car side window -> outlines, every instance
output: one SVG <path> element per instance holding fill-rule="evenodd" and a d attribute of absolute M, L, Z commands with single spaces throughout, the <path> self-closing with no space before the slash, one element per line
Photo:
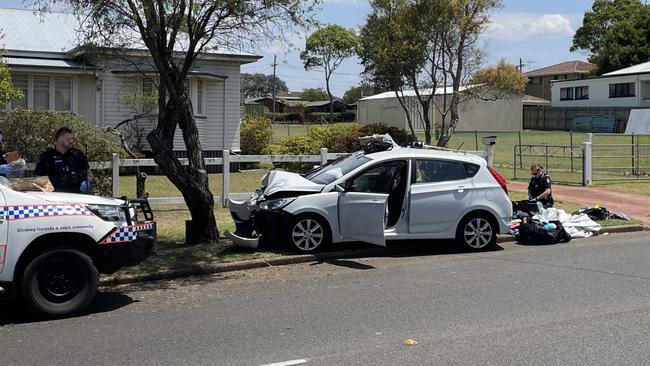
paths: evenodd
<path fill-rule="evenodd" d="M 380 164 L 370 168 L 346 183 L 345 187 L 347 191 L 352 192 L 375 193 L 383 193 L 387 194 L 391 192 L 392 187 L 395 175 L 399 172 L 400 167 L 406 162 L 402 161 L 395 161 L 383 164 Z"/>
<path fill-rule="evenodd" d="M 476 164 L 468 163 L 463 163 L 467 179 L 468 178 L 470 178 L 476 175 L 478 172 L 480 168 L 480 166 Z"/>
<path fill-rule="evenodd" d="M 467 177 L 465 168 L 459 162 L 442 160 L 416 160 L 415 167 L 416 175 L 415 182 L 416 184 L 423 183 L 429 183 L 459 180 L 465 179 Z"/>

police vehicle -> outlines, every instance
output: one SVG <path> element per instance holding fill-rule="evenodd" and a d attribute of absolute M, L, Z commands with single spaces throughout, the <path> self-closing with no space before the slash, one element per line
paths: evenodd
<path fill-rule="evenodd" d="M 77 314 L 87 306 L 97 291 L 99 273 L 111 273 L 122 267 L 135 265 L 156 252 L 156 226 L 151 209 L 146 199 L 119 199 L 77 194 L 48 192 L 20 192 L 12 189 L 9 180 L 0 176 L 0 297 L 9 298 L 17 297 L 23 299 L 32 311 L 40 315 L 53 318 Z"/>

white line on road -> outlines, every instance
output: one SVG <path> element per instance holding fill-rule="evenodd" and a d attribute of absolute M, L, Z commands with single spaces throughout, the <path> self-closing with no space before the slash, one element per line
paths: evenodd
<path fill-rule="evenodd" d="M 288 366 L 302 364 L 306 363 L 309 361 L 306 359 L 298 359 L 294 360 L 286 361 L 274 363 L 262 365 L 260 366 Z"/>

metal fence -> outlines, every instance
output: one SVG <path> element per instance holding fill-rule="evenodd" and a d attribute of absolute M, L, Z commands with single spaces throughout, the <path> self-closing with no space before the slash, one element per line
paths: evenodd
<path fill-rule="evenodd" d="M 611 116 L 615 118 L 614 132 L 624 132 L 630 112 L 631 108 L 627 107 L 544 107 L 525 106 L 523 110 L 523 128 L 535 130 L 555 130 L 568 131 L 574 129 L 574 121 L 577 116 L 589 116 L 598 115 Z"/>
<path fill-rule="evenodd" d="M 515 145 L 513 154 L 514 162 L 514 170 L 513 168 L 514 179 L 526 179 L 530 177 L 530 167 L 534 164 L 541 164 L 552 178 L 554 182 L 569 184 L 583 184 L 583 147 L 579 145 Z"/>
<path fill-rule="evenodd" d="M 587 141 L 591 142 L 592 150 L 592 167 L 593 181 L 631 180 L 650 179 L 650 135 L 622 134 L 587 134 Z"/>

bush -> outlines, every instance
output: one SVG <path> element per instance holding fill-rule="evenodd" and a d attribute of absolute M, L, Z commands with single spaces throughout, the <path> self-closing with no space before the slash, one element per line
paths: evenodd
<path fill-rule="evenodd" d="M 57 129 L 64 126 L 71 128 L 76 134 L 76 148 L 84 152 L 90 162 L 95 161 L 110 161 L 112 153 L 117 153 L 125 157 L 117 136 L 103 129 L 99 128 L 75 115 L 55 112 L 34 112 L 27 110 L 19 110 L 0 115 L 0 128 L 7 145 L 6 150 L 18 150 L 23 158 L 30 163 L 35 163 L 42 152 L 53 145 L 54 134 Z M 110 171 L 93 171 L 93 193 L 107 195 L 111 193 Z"/>
<path fill-rule="evenodd" d="M 275 152 L 281 155 L 316 155 L 320 154 L 320 147 L 318 141 L 314 141 L 310 136 L 291 136 L 282 140 L 280 145 Z M 302 173 L 311 169 L 315 163 L 274 163 L 274 167 L 289 171 Z"/>
<path fill-rule="evenodd" d="M 266 117 L 256 116 L 251 116 L 247 115 L 242 117 L 242 120 L 240 134 L 240 147 L 243 155 L 260 155 L 265 153 L 272 140 L 272 127 L 271 120 Z"/>
<path fill-rule="evenodd" d="M 340 118 L 342 122 L 354 122 L 356 119 L 356 112 L 354 111 L 348 111 L 340 113 Z"/>
<path fill-rule="evenodd" d="M 324 122 L 330 121 L 329 120 L 329 113 L 321 112 L 312 112 L 307 118 L 308 121 L 312 123 L 320 122 L 321 117 Z"/>
<path fill-rule="evenodd" d="M 361 136 L 361 131 L 360 126 L 356 125 L 336 124 L 328 126 L 317 126 L 311 128 L 309 135 L 320 147 L 324 147 L 333 152 L 351 152 L 359 150 L 358 141 L 355 149 L 351 151 L 341 150 L 342 147 L 349 145 L 346 143 L 341 143 L 341 138 L 349 138 L 354 135 L 356 139 Z"/>
<path fill-rule="evenodd" d="M 275 113 L 275 122 L 294 123 L 301 123 L 303 122 L 303 118 L 301 114 L 296 112 L 291 112 L 293 113 Z M 272 120 L 273 116 L 273 114 L 268 112 L 263 115 L 270 120 Z"/>

